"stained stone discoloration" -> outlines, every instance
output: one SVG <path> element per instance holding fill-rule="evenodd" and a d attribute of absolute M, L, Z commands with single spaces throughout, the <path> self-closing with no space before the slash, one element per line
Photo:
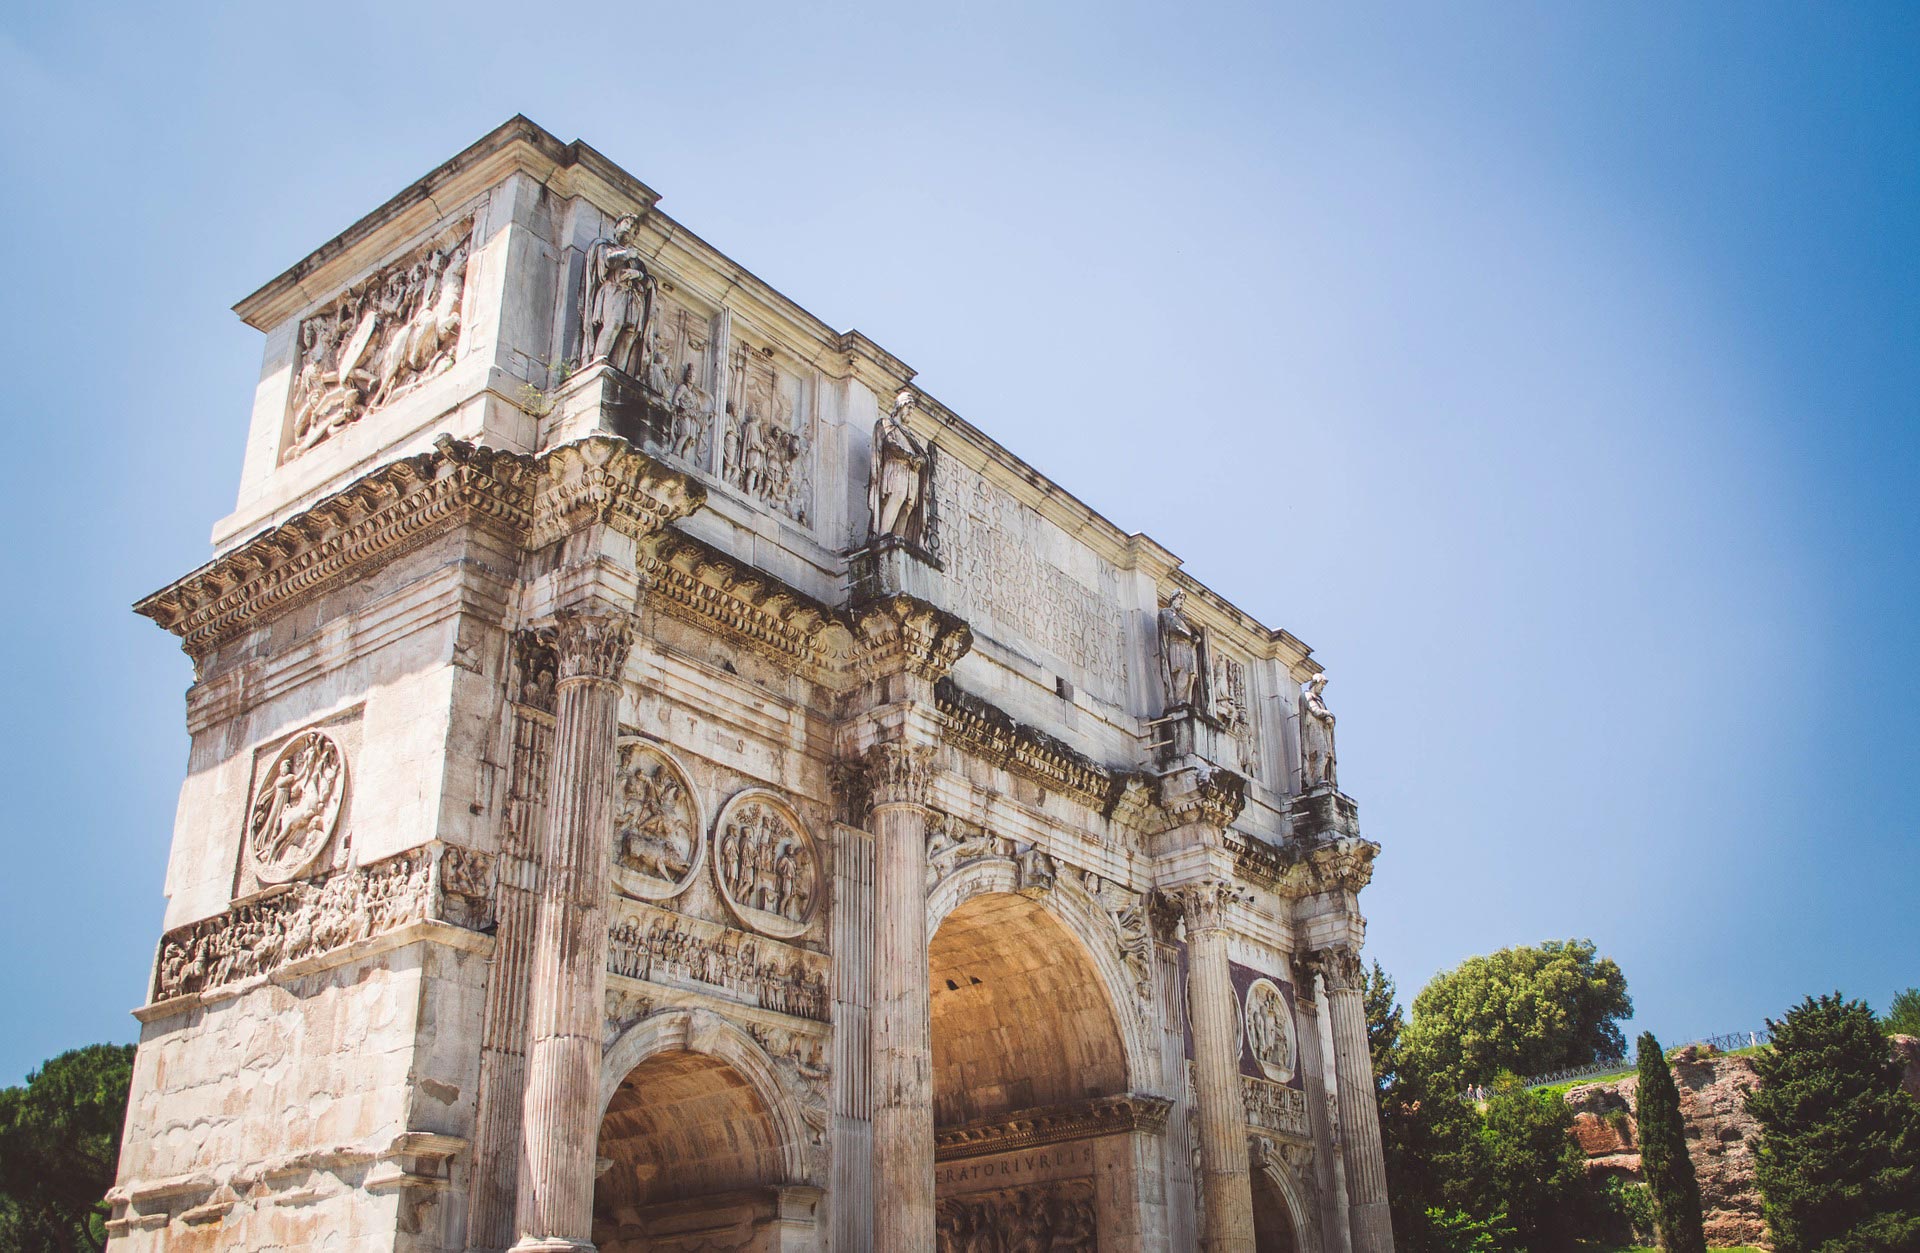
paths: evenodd
<path fill-rule="evenodd" d="M 1389 1249 L 1366 1043 L 1353 980 L 1375 847 L 1335 783 L 1330 725 L 1306 645 L 1239 612 L 1154 542 L 1103 519 L 913 383 L 911 369 L 857 332 L 834 332 L 664 215 L 650 190 L 594 153 L 516 118 L 238 306 L 268 339 L 238 500 L 208 564 L 139 603 L 192 654 L 191 748 L 110 1230 L 115 1248 L 433 1251 L 709 1249 L 928 1252 L 976 1239 L 1082 1249 L 1302 1248 Z"/>

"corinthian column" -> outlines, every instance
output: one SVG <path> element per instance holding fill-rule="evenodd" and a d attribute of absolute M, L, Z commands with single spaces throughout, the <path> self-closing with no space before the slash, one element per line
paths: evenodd
<path fill-rule="evenodd" d="M 1241 1040 L 1239 1007 L 1229 968 L 1226 909 L 1235 894 L 1229 883 L 1205 881 L 1179 889 L 1186 928 L 1189 960 L 1188 997 L 1192 1028 L 1204 1206 L 1201 1248 L 1209 1253 L 1243 1253 L 1254 1246 L 1254 1232 L 1247 1122 L 1240 1079 Z"/>
<path fill-rule="evenodd" d="M 1364 973 L 1357 953 L 1348 947 L 1324 950 L 1319 956 L 1329 1013 L 1338 1090 L 1338 1102 L 1344 1147 L 1352 1243 L 1355 1253 L 1392 1253 L 1394 1242 L 1388 1206 L 1382 1143 L 1364 1000 Z"/>
<path fill-rule="evenodd" d="M 516 1251 L 550 1253 L 590 1252 L 605 979 L 612 797 L 621 671 L 631 643 L 631 624 L 626 614 L 562 611 L 555 626 L 558 672 L 555 727 L 548 785 L 548 820 L 540 857 L 536 933 L 530 975 L 532 986 L 516 1221 Z"/>
<path fill-rule="evenodd" d="M 889 1253 L 932 1253 L 935 1246 L 934 1179 L 934 1128 L 930 1047 L 929 967 L 926 928 L 926 832 L 933 749 L 898 743 L 881 743 L 870 749 L 866 760 L 875 850 L 875 942 L 872 960 L 871 1054 L 873 1162 L 874 1248 Z"/>

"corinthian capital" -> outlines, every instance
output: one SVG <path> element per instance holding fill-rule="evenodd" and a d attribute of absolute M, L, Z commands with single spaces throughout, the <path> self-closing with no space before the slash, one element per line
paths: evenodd
<path fill-rule="evenodd" d="M 1357 949 L 1349 945 L 1338 945 L 1313 951 L 1310 961 L 1325 981 L 1329 991 L 1365 990 L 1366 972 Z"/>
<path fill-rule="evenodd" d="M 630 615 L 624 613 L 578 610 L 561 610 L 556 616 L 554 627 L 554 647 L 557 655 L 559 682 L 563 684 L 574 678 L 617 682 L 632 643 L 632 623 Z"/>
<path fill-rule="evenodd" d="M 1222 930 L 1227 924 L 1227 911 L 1240 897 L 1240 890 L 1228 880 L 1208 878 L 1189 883 L 1172 890 L 1170 894 L 1179 905 L 1190 938 L 1198 934 Z"/>
<path fill-rule="evenodd" d="M 875 809 L 891 805 L 905 805 L 926 808 L 930 803 L 931 783 L 934 771 L 934 748 L 894 742 L 874 744 L 864 758 L 864 781 L 870 806 Z"/>

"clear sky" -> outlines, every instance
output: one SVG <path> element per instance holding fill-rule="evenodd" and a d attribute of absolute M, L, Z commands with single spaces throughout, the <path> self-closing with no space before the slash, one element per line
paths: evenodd
<path fill-rule="evenodd" d="M 184 760 L 185 656 L 127 605 L 205 560 L 209 525 L 231 506 L 261 341 L 227 307 L 512 113 L 588 141 L 664 194 L 663 208 L 836 326 L 856 326 L 917 368 L 924 387 L 1127 529 L 1147 531 L 1240 607 L 1311 642 L 1331 674 L 1344 783 L 1384 851 L 1367 894 L 1371 950 L 1412 995 L 1435 971 L 1503 945 L 1589 936 L 1625 967 L 1643 1026 L 1670 1038 L 1755 1027 L 1807 993 L 1839 988 L 1879 1006 L 1920 977 L 1915 921 L 1920 579 L 1920 8 L 1908 5 L 1131 5 L 840 5 L 8 5 L 0 20 L 0 327 L 5 347 L 8 694 L 0 913 L 0 1084 L 73 1045 L 130 1038 L 161 919 L 164 862 Z"/>

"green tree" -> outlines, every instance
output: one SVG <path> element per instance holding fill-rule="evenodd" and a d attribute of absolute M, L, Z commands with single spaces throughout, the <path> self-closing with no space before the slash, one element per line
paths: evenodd
<path fill-rule="evenodd" d="M 1585 1169 L 1585 1156 L 1571 1136 L 1573 1113 L 1559 1096 L 1512 1087 L 1496 1094 L 1486 1105 L 1482 1133 L 1490 1162 L 1493 1195 L 1500 1198 L 1522 1250 L 1567 1249 L 1588 1232 L 1588 1225 L 1601 1209 L 1601 1185 L 1590 1179 Z"/>
<path fill-rule="evenodd" d="M 1677 1089 L 1667 1060 L 1653 1033 L 1643 1033 L 1638 1039 L 1638 1101 L 1637 1114 L 1643 1173 L 1653 1205 L 1654 1216 L 1662 1247 L 1674 1253 L 1704 1253 L 1705 1247 L 1701 1192 L 1687 1146 Z"/>
<path fill-rule="evenodd" d="M 1616 962 L 1598 956 L 1592 942 L 1570 940 L 1504 949 L 1492 955 L 1469 959 L 1456 969 L 1436 976 L 1414 1000 L 1411 1017 L 1402 1035 L 1402 1067 L 1415 1068 L 1454 1090 L 1493 1082 L 1501 1072 L 1529 1075 L 1621 1054 L 1625 1043 L 1617 1022 L 1633 1013 L 1624 977 Z"/>
<path fill-rule="evenodd" d="M 106 1208 L 102 1200 L 115 1178 L 135 1047 L 102 1044 L 63 1053 L 29 1075 L 26 1086 L 0 1090 L 0 1247 L 27 1253 L 67 1253 L 104 1248 Z"/>
<path fill-rule="evenodd" d="M 1889 1035 L 1896 1034 L 1920 1037 L 1920 988 L 1910 987 L 1895 995 L 1887 1013 L 1880 1021 L 1884 1032 Z"/>
<path fill-rule="evenodd" d="M 1509 1227 L 1495 1196 L 1492 1160 L 1476 1108 L 1451 1090 L 1432 1090 L 1424 1075 L 1402 1069 L 1381 1102 L 1383 1148 L 1390 1209 L 1397 1247 L 1409 1253 L 1446 1253 L 1470 1247 L 1434 1225 L 1438 1216 L 1457 1216 L 1488 1229 Z"/>
<path fill-rule="evenodd" d="M 1364 1003 L 1368 1024 L 1368 1037 L 1377 1089 L 1383 1093 L 1389 1087 L 1398 1068 L 1398 1051 L 1404 1024 L 1402 1008 L 1396 1003 L 1396 988 L 1394 982 L 1384 971 L 1379 962 L 1375 959 L 1368 974 L 1364 990 Z"/>
<path fill-rule="evenodd" d="M 1747 1108 L 1760 1127 L 1755 1173 L 1777 1253 L 1910 1253 L 1920 1247 L 1920 1105 L 1900 1088 L 1900 1069 L 1868 1006 L 1836 994 L 1803 1000 L 1779 1022 L 1769 1021 L 1773 1047 L 1753 1058 L 1759 1086 L 1747 1094 Z"/>

